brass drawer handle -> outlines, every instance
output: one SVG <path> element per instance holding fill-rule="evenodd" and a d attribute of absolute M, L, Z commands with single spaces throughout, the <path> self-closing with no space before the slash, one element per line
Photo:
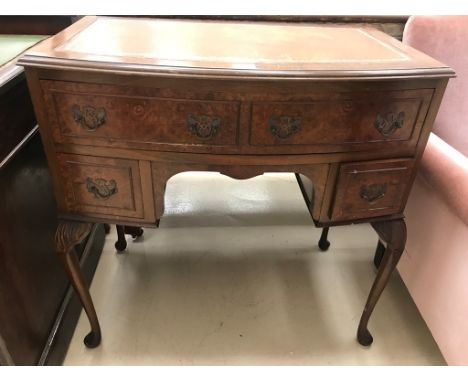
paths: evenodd
<path fill-rule="evenodd" d="M 402 111 L 397 114 L 397 113 L 390 112 L 383 114 L 378 113 L 374 124 L 375 128 L 383 135 L 386 137 L 390 137 L 396 130 L 402 128 L 404 123 L 405 113 Z"/>
<path fill-rule="evenodd" d="M 382 184 L 377 184 L 365 185 L 361 187 L 360 192 L 360 197 L 365 200 L 371 203 L 375 201 L 384 197 L 387 191 L 387 184 L 385 183 L 380 183 Z"/>
<path fill-rule="evenodd" d="M 102 178 L 97 178 L 93 179 L 89 177 L 86 180 L 86 186 L 88 191 L 93 194 L 96 198 L 105 200 L 117 193 L 117 185 L 115 180 L 106 180 Z"/>
<path fill-rule="evenodd" d="M 209 140 L 215 136 L 221 124 L 221 118 L 216 116 L 198 115 L 194 115 L 190 114 L 187 118 L 187 127 L 190 132 L 194 134 L 199 138 L 203 140 Z"/>
<path fill-rule="evenodd" d="M 81 126 L 89 130 L 90 131 L 94 131 L 101 126 L 106 122 L 106 109 L 102 108 L 97 109 L 92 106 L 86 105 L 82 107 L 76 104 L 72 106 L 71 110 L 75 121 L 81 124 Z"/>
<path fill-rule="evenodd" d="M 278 116 L 273 114 L 269 119 L 269 128 L 272 134 L 277 137 L 281 139 L 285 139 L 291 136 L 299 131 L 301 123 L 301 118 L 292 116 L 282 115 Z"/>

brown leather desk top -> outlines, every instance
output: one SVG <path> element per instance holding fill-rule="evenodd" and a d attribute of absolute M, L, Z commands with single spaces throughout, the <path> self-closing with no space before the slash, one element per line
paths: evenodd
<path fill-rule="evenodd" d="M 426 55 L 407 46 L 379 31 L 369 28 L 357 28 L 337 26 L 315 26 L 306 24 L 229 22 L 221 21 L 202 21 L 118 18 L 108 17 L 86 17 L 64 31 L 29 51 L 21 62 L 26 65 L 83 69 L 99 68 L 125 72 L 143 71 L 155 73 L 202 74 L 211 76 L 300 77 L 368 77 L 373 78 L 393 76 L 450 76 L 454 73 L 450 68 Z"/>

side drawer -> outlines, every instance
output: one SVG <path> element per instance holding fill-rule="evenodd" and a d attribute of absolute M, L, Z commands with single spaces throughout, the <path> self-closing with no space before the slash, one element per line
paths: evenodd
<path fill-rule="evenodd" d="M 377 161 L 369 162 L 347 163 L 340 166 L 331 216 L 331 220 L 347 220 L 389 215 L 403 212 L 406 194 L 411 184 L 412 175 L 415 161 L 407 159 L 400 160 Z"/>
<path fill-rule="evenodd" d="M 144 218 L 142 190 L 138 161 L 67 154 L 57 154 L 60 171 L 59 178 L 63 185 L 65 194 L 63 196 L 68 212 L 94 216 L 102 216 L 110 219 L 129 218 L 135 219 Z"/>

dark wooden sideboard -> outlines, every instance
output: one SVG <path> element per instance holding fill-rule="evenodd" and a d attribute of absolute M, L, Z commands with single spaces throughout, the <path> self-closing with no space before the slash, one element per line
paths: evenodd
<path fill-rule="evenodd" d="M 13 60 L 0 65 L 0 365 L 59 365 L 64 357 L 81 310 L 79 300 L 73 296 L 70 285 L 57 260 L 54 237 L 58 222 L 56 202 L 53 193 L 52 182 L 36 122 L 24 72 Z M 53 34 L 70 25 L 71 21 L 61 17 L 0 17 L 0 34 L 16 35 Z M 96 224 L 83 242 L 76 249 L 81 263 L 86 284 L 90 283 L 101 252 L 104 240 L 104 227 Z"/>
<path fill-rule="evenodd" d="M 172 176 L 183 171 L 215 171 L 241 180 L 268 172 L 295 172 L 313 220 L 318 227 L 370 222 L 387 246 L 358 328 L 358 342 L 369 346 L 373 339 L 367 328 L 370 316 L 404 249 L 406 234 L 403 211 L 415 174 L 448 80 L 454 73 L 450 68 L 372 28 L 215 21 L 184 21 L 137 18 L 87 17 L 26 53 L 20 62 L 25 68 L 53 181 L 61 220 L 56 236 L 58 253 L 88 315 L 92 330 L 84 339 L 88 348 L 100 345 L 101 332 L 90 294 L 83 281 L 73 248 L 89 232 L 92 222 L 154 227 L 163 215 L 165 185 Z"/>

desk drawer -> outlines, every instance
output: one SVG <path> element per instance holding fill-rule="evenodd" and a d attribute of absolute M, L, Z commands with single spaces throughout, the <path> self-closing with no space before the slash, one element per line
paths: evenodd
<path fill-rule="evenodd" d="M 59 178 L 62 183 L 65 193 L 63 197 L 69 212 L 87 215 L 96 215 L 111 218 L 143 218 L 142 191 L 138 161 L 65 154 L 58 154 L 58 162 L 60 170 Z"/>
<path fill-rule="evenodd" d="M 390 92 L 319 94 L 311 95 L 307 101 L 295 102 L 253 102 L 252 111 L 250 137 L 250 144 L 254 146 L 270 146 L 283 145 L 322 147 L 323 151 L 327 151 L 327 146 L 332 150 L 337 150 L 337 145 L 342 146 L 344 150 L 357 146 L 367 147 L 373 143 L 384 142 L 417 140 L 427 111 L 432 94 L 432 90 L 428 89 L 408 90 Z"/>
<path fill-rule="evenodd" d="M 152 96 L 152 89 L 145 91 L 141 89 L 106 85 L 61 82 L 42 80 L 42 84 L 53 130 L 53 138 L 56 142 L 119 147 L 136 147 L 149 148 L 163 145 L 166 150 L 180 150 L 182 145 L 187 145 L 183 151 L 190 151 L 190 147 L 202 146 L 237 146 L 238 117 L 240 104 L 237 102 L 164 98 Z"/>
<path fill-rule="evenodd" d="M 333 208 L 331 216 L 332 220 L 347 220 L 389 215 L 402 212 L 405 202 L 405 196 L 411 184 L 414 161 L 403 159 L 385 161 L 350 163 L 344 164 L 340 166 Z"/>

